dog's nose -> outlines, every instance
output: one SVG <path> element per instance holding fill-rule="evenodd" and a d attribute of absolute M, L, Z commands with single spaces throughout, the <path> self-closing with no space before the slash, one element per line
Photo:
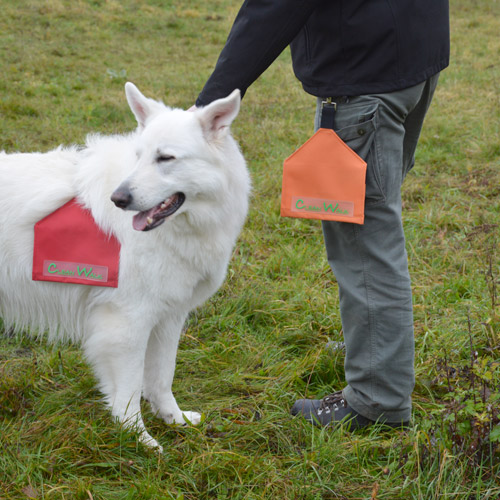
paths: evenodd
<path fill-rule="evenodd" d="M 118 208 L 125 209 L 131 204 L 133 198 L 130 190 L 126 187 L 118 187 L 114 192 L 111 197 L 111 199 Z"/>

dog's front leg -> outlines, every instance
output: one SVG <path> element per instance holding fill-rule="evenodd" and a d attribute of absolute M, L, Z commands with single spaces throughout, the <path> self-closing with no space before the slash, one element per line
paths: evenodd
<path fill-rule="evenodd" d="M 196 412 L 180 410 L 172 391 L 172 385 L 175 369 L 175 364 L 178 344 L 185 316 L 165 320 L 153 330 L 148 343 L 144 375 L 144 385 L 143 392 L 144 396 L 151 403 L 152 409 L 162 417 L 167 423 L 186 424 L 186 420 L 195 425 L 201 421 L 201 415 Z"/>
<path fill-rule="evenodd" d="M 147 446 L 161 448 L 157 441 L 152 438 L 146 430 L 142 419 L 140 405 L 144 368 L 144 363 L 148 339 L 152 326 L 143 318 L 131 317 L 114 305 L 107 304 L 96 307 L 92 312 L 88 334 L 83 345 L 86 356 L 89 362 L 93 367 L 106 401 L 111 408 L 112 415 L 126 427 L 136 430 L 139 434 L 139 439 Z"/>

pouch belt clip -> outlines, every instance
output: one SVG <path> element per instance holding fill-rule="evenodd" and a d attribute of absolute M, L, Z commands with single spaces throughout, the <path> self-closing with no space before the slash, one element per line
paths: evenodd
<path fill-rule="evenodd" d="M 337 110 L 337 102 L 334 102 L 332 97 L 329 97 L 322 101 L 322 108 L 324 108 L 326 106 L 332 106 L 335 111 Z"/>
<path fill-rule="evenodd" d="M 334 129 L 335 116 L 337 109 L 337 104 L 331 96 L 322 101 L 321 119 L 320 126 L 321 128 Z"/>

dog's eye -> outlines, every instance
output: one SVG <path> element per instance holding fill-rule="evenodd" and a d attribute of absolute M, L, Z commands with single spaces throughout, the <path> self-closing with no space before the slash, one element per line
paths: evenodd
<path fill-rule="evenodd" d="M 165 154 L 159 154 L 156 159 L 157 162 L 160 163 L 169 162 L 176 159 L 175 158 L 175 157 L 171 155 Z"/>

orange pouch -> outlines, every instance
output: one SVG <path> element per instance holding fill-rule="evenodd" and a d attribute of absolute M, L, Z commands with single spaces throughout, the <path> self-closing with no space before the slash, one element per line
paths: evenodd
<path fill-rule="evenodd" d="M 289 157 L 285 160 L 283 170 L 281 205 L 281 216 L 288 217 L 327 220 L 364 224 L 364 213 L 366 178 L 366 162 L 344 143 L 331 128 L 320 128 L 311 138 Z"/>
<path fill-rule="evenodd" d="M 82 207 L 76 200 L 73 199 L 35 224 L 34 231 L 34 247 L 32 279 L 36 281 L 48 281 L 118 288 L 118 280 L 120 249 L 120 244 L 114 236 L 105 234 L 96 224 L 89 210 Z"/>

